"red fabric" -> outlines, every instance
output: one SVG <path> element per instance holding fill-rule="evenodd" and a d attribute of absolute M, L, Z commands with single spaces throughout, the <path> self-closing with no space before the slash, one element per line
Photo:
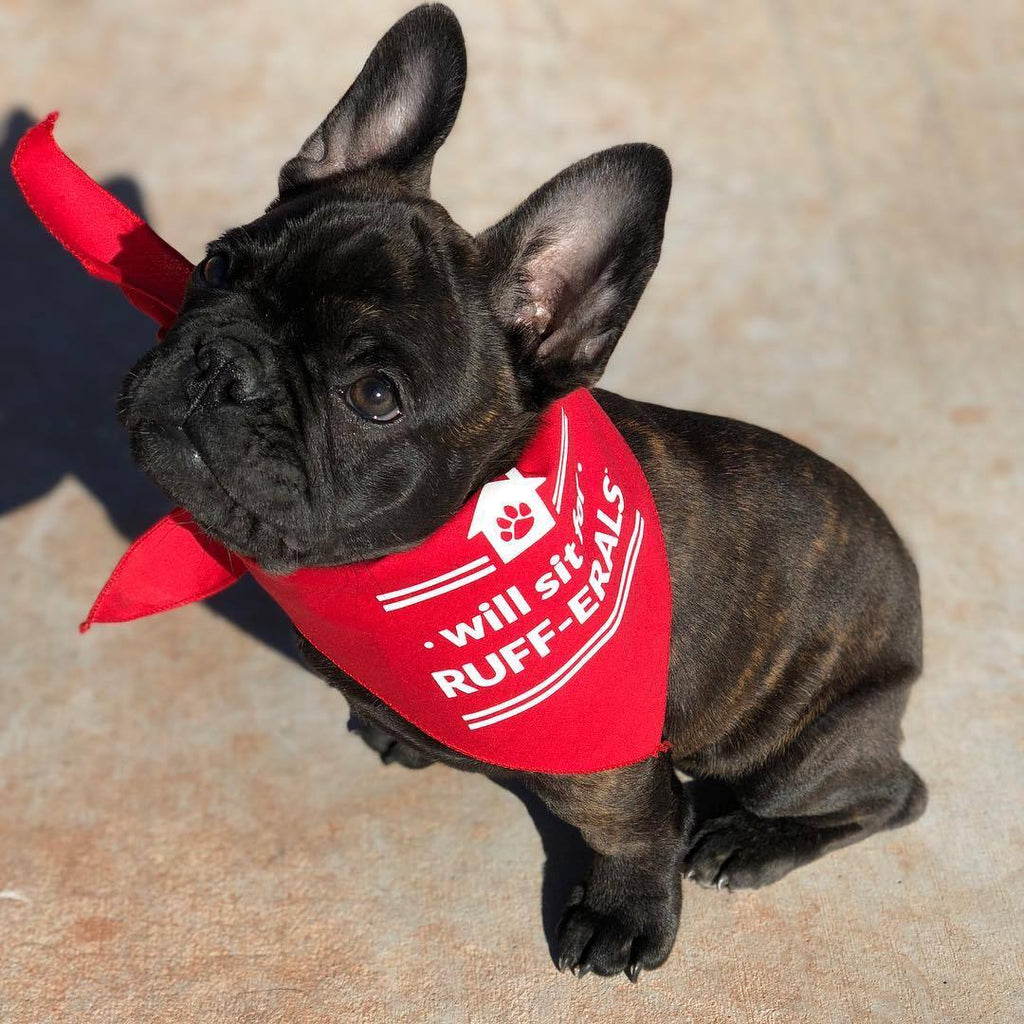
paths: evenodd
<path fill-rule="evenodd" d="M 552 407 L 512 472 L 487 484 L 448 522 L 413 550 L 355 566 L 302 570 L 285 577 L 270 576 L 251 563 L 248 568 L 314 646 L 402 716 L 448 746 L 488 763 L 535 771 L 592 772 L 640 760 L 658 749 L 665 710 L 670 604 L 667 564 L 657 516 L 642 471 L 620 435 L 588 392 L 581 389 Z"/>
<path fill-rule="evenodd" d="M 202 533 L 188 512 L 182 509 L 175 509 L 138 538 L 129 548 L 100 592 L 80 630 L 87 633 L 93 622 L 123 622 L 165 611 L 209 597 L 234 583 L 247 572 L 246 564 L 222 545 Z"/>
<path fill-rule="evenodd" d="M 181 305 L 192 265 L 154 232 L 146 223 L 99 185 L 62 152 L 53 139 L 53 129 L 59 114 L 55 112 L 26 132 L 18 144 L 11 165 L 13 176 L 35 215 L 51 233 L 92 275 L 116 284 L 134 306 L 166 328 L 173 322 Z"/>
<path fill-rule="evenodd" d="M 287 576 L 271 576 L 203 534 L 186 511 L 176 509 L 130 546 L 83 623 L 125 621 L 206 598 L 251 572 L 313 646 L 412 724 L 453 749 L 490 764 L 521 770 L 561 773 L 593 773 L 641 760 L 660 751 L 666 696 L 671 597 L 667 562 L 658 517 L 643 472 L 621 436 L 589 392 L 580 389 L 552 406 L 513 470 L 483 486 L 449 522 L 413 550 L 350 566 L 304 569 Z M 52 140 L 53 115 L 24 138 L 15 158 L 17 180 L 42 221 L 96 275 L 118 283 L 129 298 L 165 326 L 173 320 L 171 303 L 180 300 L 190 266 L 63 155 Z"/>

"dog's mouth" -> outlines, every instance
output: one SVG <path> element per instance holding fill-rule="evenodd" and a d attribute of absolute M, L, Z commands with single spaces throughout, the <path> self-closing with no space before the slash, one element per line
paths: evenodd
<path fill-rule="evenodd" d="M 316 533 L 323 519 L 310 513 L 315 495 L 302 454 L 303 437 L 295 435 L 287 409 L 276 409 L 268 392 L 258 396 L 236 393 L 246 382 L 235 361 L 225 358 L 202 367 L 195 362 L 194 347 L 185 337 L 171 336 L 127 374 L 118 403 L 118 418 L 130 435 L 133 459 L 142 471 L 173 503 L 187 510 L 204 533 L 271 572 L 286 573 L 315 560 L 326 539 Z"/>
<path fill-rule="evenodd" d="M 311 550 L 308 540 L 299 538 L 284 524 L 256 509 L 219 474 L 206 454 L 200 434 L 187 417 L 179 423 L 138 418 L 130 427 L 133 453 L 139 466 L 171 500 L 185 508 L 204 532 L 240 555 L 254 560 L 266 571 L 277 574 L 289 573 L 304 564 Z"/>
<path fill-rule="evenodd" d="M 184 481 L 190 485 L 188 489 L 214 490 L 233 505 L 241 507 L 240 503 L 230 494 L 216 475 L 188 430 L 185 422 L 171 422 L 152 419 L 134 419 L 127 425 L 131 436 L 133 453 L 139 466 L 172 499 L 187 508 L 202 526 L 208 526 L 202 520 L 207 518 L 194 500 L 182 494 Z"/>
<path fill-rule="evenodd" d="M 151 420 L 141 420 L 131 426 L 133 432 L 144 433 L 181 452 L 193 463 L 198 471 L 205 471 L 212 476 L 212 471 L 204 459 L 197 445 L 188 432 L 185 421 L 176 423 Z"/>

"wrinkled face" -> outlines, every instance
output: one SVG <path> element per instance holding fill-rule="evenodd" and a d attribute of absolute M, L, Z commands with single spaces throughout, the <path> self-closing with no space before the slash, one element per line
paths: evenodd
<path fill-rule="evenodd" d="M 128 376 L 122 406 L 137 461 L 172 499 L 188 509 L 207 532 L 273 571 L 361 560 L 410 546 L 450 517 L 477 485 L 511 462 L 532 420 L 518 381 L 507 336 L 486 303 L 476 244 L 431 201 L 350 198 L 340 191 L 317 190 L 278 205 L 254 223 L 225 233 L 193 275 L 182 312 L 166 339 Z"/>
<path fill-rule="evenodd" d="M 448 519 L 477 487 L 513 464 L 549 401 L 598 379 L 658 259 L 671 173 L 663 153 L 647 145 L 622 146 L 596 154 L 563 171 L 492 228 L 473 238 L 428 197 L 431 163 L 457 115 L 465 79 L 465 51 L 457 21 L 445 7 L 426 4 L 401 19 L 378 44 L 354 84 L 280 174 L 280 194 L 263 217 L 214 241 L 191 279 L 182 312 L 165 339 L 129 373 L 119 407 L 138 463 L 207 533 L 272 572 L 366 560 L 415 545 Z"/>

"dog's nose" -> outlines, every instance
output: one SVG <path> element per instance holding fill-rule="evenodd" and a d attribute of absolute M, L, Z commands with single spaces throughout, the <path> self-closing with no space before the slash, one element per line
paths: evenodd
<path fill-rule="evenodd" d="M 194 399 L 203 394 L 218 405 L 231 404 L 241 404 L 259 398 L 261 391 L 261 377 L 259 364 L 254 355 L 241 343 L 230 339 L 216 339 L 205 344 L 196 352 L 195 361 L 198 373 L 185 385 L 189 396 Z"/>

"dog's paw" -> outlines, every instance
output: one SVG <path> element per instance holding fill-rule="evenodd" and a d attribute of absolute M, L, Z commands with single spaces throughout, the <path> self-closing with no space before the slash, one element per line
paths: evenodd
<path fill-rule="evenodd" d="M 579 977 L 591 972 L 603 976 L 612 976 L 622 972 L 635 984 L 642 970 L 652 970 L 662 965 L 671 951 L 679 925 L 681 895 L 677 870 L 662 880 L 595 870 L 587 883 L 575 887 L 558 928 L 558 970 L 568 970 Z"/>
<path fill-rule="evenodd" d="M 820 840 L 817 829 L 790 819 L 764 819 L 740 810 L 709 821 L 699 830 L 683 862 L 683 876 L 706 888 L 730 889 L 758 888 L 772 883 L 813 857 L 813 849 Z"/>
<path fill-rule="evenodd" d="M 358 723 L 358 734 L 366 744 L 380 755 L 381 761 L 385 764 L 399 764 L 412 769 L 424 768 L 434 763 L 434 759 L 428 756 L 397 739 L 389 733 L 375 725 L 360 719 Z"/>

